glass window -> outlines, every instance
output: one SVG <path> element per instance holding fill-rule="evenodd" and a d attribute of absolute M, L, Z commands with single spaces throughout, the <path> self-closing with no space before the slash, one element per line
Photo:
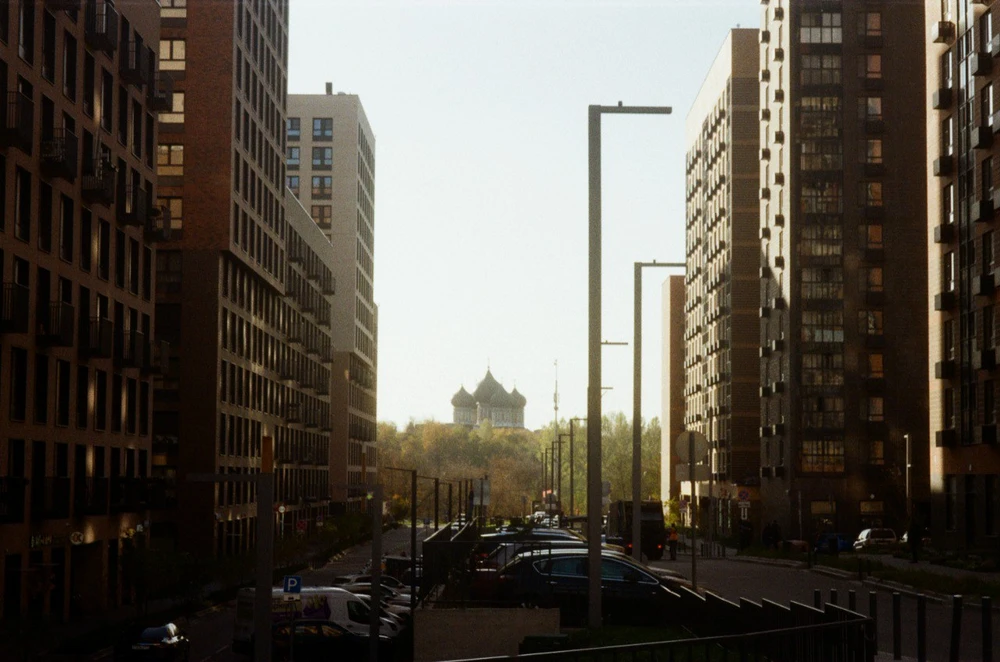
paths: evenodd
<path fill-rule="evenodd" d="M 817 441 L 801 441 L 800 464 L 801 471 L 811 473 L 843 473 L 845 466 L 844 441 L 840 440 L 821 440 Z"/>
<path fill-rule="evenodd" d="M 184 146 L 181 144 L 162 144 L 157 146 L 157 174 L 160 176 L 178 176 L 183 175 L 184 157 Z"/>
<path fill-rule="evenodd" d="M 883 225 L 871 224 L 873 225 L 860 225 L 861 243 L 864 248 L 871 250 L 878 250 L 883 248 Z"/>
<path fill-rule="evenodd" d="M 286 120 L 286 124 L 287 140 L 299 140 L 301 136 L 301 119 L 297 117 L 288 117 Z"/>
<path fill-rule="evenodd" d="M 330 199 L 332 196 L 332 177 L 328 176 L 312 176 L 312 197 L 316 199 Z"/>
<path fill-rule="evenodd" d="M 159 114 L 159 120 L 163 123 L 184 123 L 184 106 L 185 96 L 184 92 L 172 92 L 172 104 L 170 112 L 163 112 Z"/>
<path fill-rule="evenodd" d="M 883 186 L 882 182 L 876 181 L 870 182 L 861 182 L 862 196 L 865 206 L 870 207 L 883 207 Z"/>
<path fill-rule="evenodd" d="M 883 331 L 883 312 L 879 310 L 864 310 L 858 311 L 859 327 L 859 333 L 863 335 L 882 335 Z"/>
<path fill-rule="evenodd" d="M 980 96 L 981 118 L 981 126 L 993 127 L 994 102 L 993 95 L 993 83 L 985 85 Z"/>
<path fill-rule="evenodd" d="M 995 264 L 994 249 L 994 232 L 992 231 L 986 231 L 982 236 L 982 263 L 985 271 L 990 271 Z"/>
<path fill-rule="evenodd" d="M 943 223 L 948 224 L 954 224 L 955 220 L 954 188 L 954 184 L 948 184 L 942 188 L 942 215 Z"/>
<path fill-rule="evenodd" d="M 995 347 L 994 326 L 994 305 L 985 305 L 981 311 L 982 321 L 983 345 L 985 349 L 991 349 Z"/>
<path fill-rule="evenodd" d="M 865 139 L 863 147 L 864 162 L 868 164 L 883 164 L 883 143 L 881 139 Z"/>
<path fill-rule="evenodd" d="M 992 186 L 993 172 L 992 157 L 987 157 L 981 162 L 980 169 L 982 198 L 986 199 L 990 199 L 992 195 L 993 184 Z"/>
<path fill-rule="evenodd" d="M 870 422 L 882 422 L 885 420 L 884 413 L 884 399 L 880 396 L 869 396 L 867 399 L 862 401 L 863 406 L 862 419 Z"/>
<path fill-rule="evenodd" d="M 313 140 L 322 140 L 327 141 L 332 140 L 333 122 L 332 118 L 313 118 Z"/>
<path fill-rule="evenodd" d="M 868 11 L 861 14 L 858 24 L 859 34 L 863 36 L 881 36 L 882 32 L 882 17 L 881 12 L 875 11 Z"/>
<path fill-rule="evenodd" d="M 553 560 L 549 566 L 549 574 L 558 575 L 582 577 L 586 576 L 585 559 L 579 558 L 558 558 Z"/>
<path fill-rule="evenodd" d="M 866 121 L 877 121 L 883 119 L 882 97 L 862 97 L 859 101 L 859 118 Z"/>
<path fill-rule="evenodd" d="M 184 70 L 186 67 L 186 40 L 182 39 L 162 39 L 160 42 L 160 69 L 165 71 L 168 70 Z"/>
<path fill-rule="evenodd" d="M 290 175 L 286 177 L 286 187 L 297 197 L 299 196 L 300 182 L 300 177 L 297 175 Z"/>
<path fill-rule="evenodd" d="M 810 43 L 842 43 L 842 29 L 841 25 L 842 15 L 838 12 L 803 12 L 800 18 L 800 42 L 805 44 Z"/>
<path fill-rule="evenodd" d="M 868 376 L 872 378 L 884 378 L 884 369 L 883 365 L 884 361 L 884 356 L 880 353 L 872 353 L 868 355 Z"/>
<path fill-rule="evenodd" d="M 884 273 L 882 267 L 866 267 L 863 272 L 863 278 L 861 281 L 862 292 L 884 292 Z"/>
<path fill-rule="evenodd" d="M 955 290 L 956 284 L 955 255 L 953 251 L 947 251 L 942 257 L 942 274 L 944 291 L 951 292 Z"/>
<path fill-rule="evenodd" d="M 953 132 L 954 120 L 952 116 L 949 116 L 943 120 L 941 126 L 941 155 L 952 155 L 954 150 L 953 139 Z"/>
<path fill-rule="evenodd" d="M 291 168 L 298 168 L 300 164 L 300 147 L 294 146 L 289 146 L 287 149 L 287 166 Z"/>
<path fill-rule="evenodd" d="M 881 440 L 870 440 L 868 443 L 868 464 L 880 466 L 884 465 L 884 442 Z"/>
<path fill-rule="evenodd" d="M 882 78 L 882 58 L 881 54 L 864 54 L 859 56 L 858 61 L 858 74 L 860 78 L 874 79 L 878 79 Z"/>
<path fill-rule="evenodd" d="M 332 222 L 332 207 L 329 205 L 313 205 L 311 208 L 311 215 L 314 221 L 322 228 L 329 228 Z"/>
<path fill-rule="evenodd" d="M 315 168 L 328 168 L 332 167 L 332 147 L 312 147 L 312 166 Z"/>

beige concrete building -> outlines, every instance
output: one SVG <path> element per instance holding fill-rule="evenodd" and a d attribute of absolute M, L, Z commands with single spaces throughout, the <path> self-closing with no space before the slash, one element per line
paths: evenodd
<path fill-rule="evenodd" d="M 894 2 L 829 2 L 825 0 L 763 0 L 759 60 L 761 86 L 760 245 L 762 275 L 760 296 L 761 490 L 767 520 L 777 520 L 785 537 L 807 537 L 826 529 L 853 535 L 867 526 L 887 526 L 902 532 L 907 526 L 905 470 L 907 434 L 915 451 L 911 497 L 923 509 L 927 496 L 927 293 L 926 264 L 926 99 L 923 86 L 925 28 L 922 4 Z"/>
<path fill-rule="evenodd" d="M 970 550 L 995 549 L 1000 528 L 1000 450 L 997 433 L 996 381 L 998 376 L 996 308 L 1000 300 L 1000 266 L 997 258 L 996 227 L 1000 214 L 1000 143 L 996 136 L 1000 129 L 996 88 L 1000 85 L 1000 68 L 991 62 L 1000 54 L 1000 29 L 996 6 L 965 0 L 927 0 L 923 42 L 926 46 L 926 88 L 923 98 L 931 101 L 926 120 L 927 144 L 927 241 L 929 289 L 925 306 L 929 311 L 928 347 L 929 353 L 929 461 L 931 504 L 931 535 L 936 543 Z"/>
<path fill-rule="evenodd" d="M 736 510 L 738 494 L 752 494 L 756 505 L 759 480 L 759 334 L 758 303 L 760 251 L 757 195 L 759 163 L 757 29 L 737 29 L 730 32 L 708 74 L 687 117 L 685 135 L 686 153 L 686 230 L 687 264 L 685 302 L 685 356 L 684 428 L 701 432 L 709 439 L 714 493 L 710 495 L 707 481 L 697 489 L 699 495 L 715 502 L 716 531 L 728 533 L 744 509 Z"/>
<path fill-rule="evenodd" d="M 673 472 L 679 460 L 674 450 L 674 442 L 685 429 L 684 414 L 685 401 L 684 394 L 684 298 L 685 292 L 684 275 L 669 276 L 662 284 L 661 293 L 662 334 L 661 397 L 661 480 L 660 494 L 663 501 L 680 497 L 680 484 Z"/>
<path fill-rule="evenodd" d="M 375 138 L 357 95 L 333 93 L 332 84 L 327 84 L 326 95 L 289 95 L 286 129 L 287 187 L 295 194 L 330 241 L 338 290 L 333 312 L 335 357 L 334 372 L 337 376 L 332 393 L 332 408 L 334 449 L 331 458 L 331 483 L 354 485 L 374 480 L 377 464 L 376 434 L 377 308 L 374 302 Z M 362 493 L 358 490 L 348 495 L 349 509 L 357 508 Z"/>

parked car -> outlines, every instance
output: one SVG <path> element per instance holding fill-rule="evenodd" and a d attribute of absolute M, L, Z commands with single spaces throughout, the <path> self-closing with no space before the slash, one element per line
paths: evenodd
<path fill-rule="evenodd" d="M 293 622 L 275 624 L 272 633 L 273 660 L 294 660 L 298 662 L 327 662 L 334 659 L 353 660 L 361 660 L 368 659 L 370 638 L 366 635 L 351 632 L 339 624 L 324 620 L 305 620 Z M 393 659 L 393 642 L 390 637 L 379 636 L 378 660 L 389 660 Z"/>
<path fill-rule="evenodd" d="M 587 573 L 588 553 L 586 549 L 564 549 L 560 550 L 534 550 L 524 552 L 498 571 L 494 588 L 494 599 L 508 603 L 544 607 L 559 607 L 564 625 L 572 625 L 586 621 L 588 581 Z M 617 552 L 602 550 L 601 568 L 602 580 L 602 609 L 608 622 L 626 624 L 646 623 L 651 624 L 663 623 L 678 603 L 679 595 L 676 591 L 685 581 L 669 575 L 661 574 Z"/>
<path fill-rule="evenodd" d="M 835 545 L 836 553 L 853 551 L 853 541 L 848 537 L 841 533 L 834 533 L 829 532 L 825 533 L 821 533 L 817 536 L 814 547 L 815 553 L 830 553 L 833 545 Z"/>
<path fill-rule="evenodd" d="M 932 543 L 932 539 L 928 536 L 925 535 L 921 537 L 921 544 L 924 546 L 928 546 Z M 900 540 L 900 544 L 905 545 L 908 543 L 908 532 L 904 532 Z"/>
<path fill-rule="evenodd" d="M 190 658 L 190 642 L 175 624 L 169 623 L 161 626 L 136 629 L 126 633 L 115 648 L 114 658 L 116 662 L 155 660 L 159 662 L 187 662 Z"/>
<path fill-rule="evenodd" d="M 368 574 L 354 574 L 335 577 L 333 580 L 334 585 L 339 586 L 349 584 L 371 584 L 374 575 Z M 401 591 L 405 591 L 410 587 L 402 583 L 400 580 L 385 573 L 381 573 L 381 585 Z"/>
<path fill-rule="evenodd" d="M 871 528 L 862 530 L 853 544 L 854 551 L 876 551 L 887 550 L 896 544 L 897 540 L 895 532 L 887 528 Z"/>

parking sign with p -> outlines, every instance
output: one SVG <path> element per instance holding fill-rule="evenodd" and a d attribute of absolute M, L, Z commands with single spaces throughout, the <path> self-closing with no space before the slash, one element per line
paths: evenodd
<path fill-rule="evenodd" d="M 297 594 L 301 592 L 302 583 L 301 576 L 284 576 L 283 591 L 286 593 L 290 593 Z"/>

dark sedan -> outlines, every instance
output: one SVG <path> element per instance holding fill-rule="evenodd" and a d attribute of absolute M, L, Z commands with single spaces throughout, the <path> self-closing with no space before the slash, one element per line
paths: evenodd
<path fill-rule="evenodd" d="M 563 549 L 559 550 L 535 550 L 519 555 L 497 573 L 496 596 L 501 601 L 544 607 L 559 607 L 564 625 L 586 622 L 588 584 L 587 549 Z M 679 595 L 675 590 L 686 582 L 660 574 L 622 554 L 603 549 L 601 561 L 602 606 L 605 619 L 610 623 L 629 624 L 662 624 L 676 607 Z"/>
<path fill-rule="evenodd" d="M 190 642 L 173 622 L 160 626 L 134 630 L 125 634 L 116 646 L 114 658 L 118 662 L 142 662 L 146 660 L 160 662 L 187 662 L 190 658 Z"/>

